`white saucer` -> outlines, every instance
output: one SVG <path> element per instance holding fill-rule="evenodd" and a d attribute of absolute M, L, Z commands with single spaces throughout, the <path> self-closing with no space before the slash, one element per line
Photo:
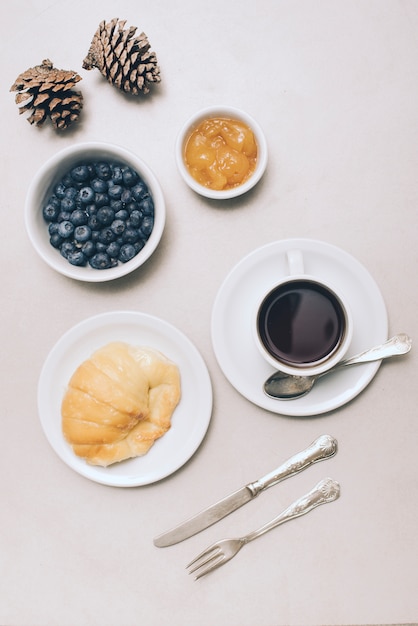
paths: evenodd
<path fill-rule="evenodd" d="M 38 389 L 38 405 L 40 418 L 46 437 L 55 451 L 66 464 L 84 477 L 103 484 L 120 487 L 131 487 L 148 484 L 160 480 L 180 468 L 195 452 L 204 438 L 210 421 L 212 409 L 212 388 L 207 368 L 200 354 L 190 340 L 177 329 L 159 318 L 133 311 L 117 311 L 94 316 L 80 323 L 65 333 L 50 352 L 41 371 Z M 90 465 L 75 455 L 63 436 L 61 426 L 61 402 L 68 382 L 75 369 L 96 350 L 110 341 L 125 341 L 137 346 L 148 346 L 159 350 L 178 365 L 181 377 L 182 397 L 172 417 L 170 430 L 156 442 L 146 455 L 111 465 L 106 468 Z"/>
<path fill-rule="evenodd" d="M 348 300 L 353 315 L 354 333 L 347 357 L 385 341 L 388 333 L 388 322 L 386 308 L 380 290 L 367 270 L 353 257 L 344 251 L 330 244 L 310 239 L 290 239 L 270 243 L 255 250 L 243 258 L 226 277 L 216 297 L 212 313 L 211 328 L 213 348 L 218 362 L 226 378 L 243 396 L 255 404 L 275 413 L 292 416 L 304 416 L 321 414 L 341 406 L 353 399 L 369 384 L 378 370 L 380 362 L 365 364 L 344 369 L 320 380 L 309 394 L 299 399 L 285 401 L 272 399 L 265 395 L 262 388 L 265 379 L 275 371 L 261 356 L 253 340 L 251 327 L 253 310 L 259 298 L 282 277 L 287 274 L 285 255 L 285 250 L 297 248 L 303 251 L 306 273 L 325 279 L 339 286 Z"/>

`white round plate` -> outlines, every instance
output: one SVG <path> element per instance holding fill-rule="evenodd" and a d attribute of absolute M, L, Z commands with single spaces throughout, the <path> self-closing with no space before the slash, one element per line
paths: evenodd
<path fill-rule="evenodd" d="M 107 485 L 121 487 L 131 487 L 149 484 L 168 476 L 182 466 L 195 452 L 204 438 L 212 414 L 212 386 L 207 368 L 200 354 L 188 338 L 173 326 L 158 318 L 135 311 L 115 311 L 91 317 L 75 326 L 64 334 L 48 355 L 41 372 L 38 389 L 38 406 L 41 423 L 48 441 L 61 459 L 74 470 L 86 478 Z M 148 346 L 157 349 L 178 365 L 181 377 L 182 394 L 181 399 L 173 414 L 170 429 L 164 436 L 158 439 L 146 455 L 104 467 L 90 465 L 75 455 L 63 436 L 61 425 L 61 402 L 68 382 L 75 369 L 96 350 L 110 341 L 124 341 L 137 346 Z"/>
<path fill-rule="evenodd" d="M 348 357 L 387 340 L 388 326 L 386 307 L 379 289 L 374 280 L 364 266 L 348 253 L 330 244 L 310 239 L 290 239 L 270 243 L 255 250 L 242 259 L 227 276 L 218 292 L 213 306 L 211 326 L 213 348 L 218 362 L 226 378 L 243 396 L 255 404 L 275 413 L 292 416 L 304 416 L 321 414 L 340 407 L 358 395 L 372 380 L 379 368 L 380 362 L 371 363 L 344 369 L 319 381 L 308 395 L 294 400 L 276 400 L 268 397 L 263 390 L 264 380 L 275 371 L 261 356 L 253 340 L 251 326 L 254 307 L 263 294 L 282 277 L 287 274 L 285 251 L 291 249 L 300 249 L 303 253 L 306 273 L 317 276 L 340 286 L 346 297 L 352 310 L 354 330 L 353 337 L 347 356 Z"/>

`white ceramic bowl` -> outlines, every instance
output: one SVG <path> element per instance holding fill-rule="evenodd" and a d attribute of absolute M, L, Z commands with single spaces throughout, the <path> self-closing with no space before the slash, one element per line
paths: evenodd
<path fill-rule="evenodd" d="M 177 137 L 175 149 L 176 162 L 181 175 L 189 187 L 199 194 L 208 198 L 220 200 L 229 199 L 239 196 L 247 192 L 257 184 L 263 175 L 266 168 L 268 156 L 267 143 L 263 132 L 260 126 L 249 114 L 235 107 L 218 105 L 205 108 L 196 113 L 184 124 Z M 202 185 L 193 178 L 188 169 L 184 159 L 184 152 L 186 143 L 190 135 L 193 131 L 203 120 L 217 117 L 221 117 L 239 120 L 244 123 L 253 131 L 257 145 L 257 159 L 255 171 L 244 183 L 233 188 L 225 190 L 214 190 Z"/>
<path fill-rule="evenodd" d="M 164 229 L 166 213 L 164 197 L 159 183 L 152 171 L 141 159 L 131 152 L 119 146 L 100 142 L 88 142 L 74 145 L 59 152 L 48 160 L 37 172 L 28 189 L 25 205 L 25 224 L 30 239 L 34 247 L 44 261 L 52 268 L 64 275 L 78 280 L 90 282 L 102 282 L 112 280 L 123 276 L 138 268 L 152 255 L 159 243 Z M 77 163 L 89 160 L 103 160 L 126 163 L 136 171 L 147 185 L 154 202 L 154 226 L 149 238 L 140 252 L 129 261 L 108 269 L 95 269 L 89 266 L 81 267 L 72 265 L 50 244 L 48 226 L 43 217 L 42 211 L 44 203 L 51 194 L 52 189 L 63 176 Z"/>

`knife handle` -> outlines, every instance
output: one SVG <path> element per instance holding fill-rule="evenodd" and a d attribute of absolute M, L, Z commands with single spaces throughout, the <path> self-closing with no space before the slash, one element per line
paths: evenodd
<path fill-rule="evenodd" d="M 276 484 L 282 480 L 298 473 L 316 462 L 327 459 L 335 455 L 337 451 L 337 441 L 329 435 L 321 435 L 307 448 L 291 457 L 279 467 L 262 478 L 254 482 L 247 485 L 253 496 L 258 495 L 263 490 Z"/>

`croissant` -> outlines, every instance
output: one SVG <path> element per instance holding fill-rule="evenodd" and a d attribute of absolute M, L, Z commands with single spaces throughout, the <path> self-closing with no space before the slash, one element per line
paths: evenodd
<path fill-rule="evenodd" d="M 152 348 L 134 347 L 124 342 L 112 342 L 99 349 L 78 367 L 71 378 L 63 398 L 61 409 L 63 434 L 77 456 L 84 458 L 89 464 L 104 466 L 130 458 L 146 454 L 156 440 L 165 434 L 171 425 L 171 417 L 180 399 L 181 391 L 179 368 L 160 352 Z"/>

